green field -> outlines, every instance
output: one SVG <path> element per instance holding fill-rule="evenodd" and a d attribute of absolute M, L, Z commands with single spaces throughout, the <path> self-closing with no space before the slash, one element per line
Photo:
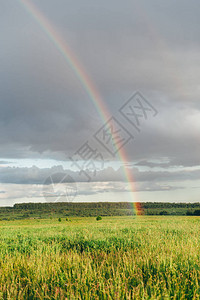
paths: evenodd
<path fill-rule="evenodd" d="M 105 217 L 99 222 L 94 217 L 88 218 L 71 218 L 70 222 L 63 219 L 60 223 L 57 219 L 0 221 L 1 242 L 0 247 L 1 254 L 0 259 L 0 299 L 200 299 L 200 218 L 192 216 L 141 216 L 135 217 Z"/>

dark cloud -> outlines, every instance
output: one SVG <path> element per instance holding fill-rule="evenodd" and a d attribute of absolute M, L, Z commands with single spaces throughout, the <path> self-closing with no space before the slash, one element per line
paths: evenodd
<path fill-rule="evenodd" d="M 86 71 L 98 89 L 110 113 L 114 115 L 135 138 L 125 146 L 128 161 L 138 166 L 153 168 L 188 167 L 200 165 L 200 143 L 199 134 L 200 130 L 199 77 L 200 73 L 198 59 L 200 45 L 199 32 L 199 1 L 169 1 L 162 3 L 158 0 L 151 2 L 146 0 L 121 3 L 120 1 L 96 2 L 89 0 L 80 3 L 62 0 L 58 3 L 49 0 L 34 2 L 47 17 L 85 67 Z M 101 127 L 103 122 L 99 112 L 74 72 L 41 28 L 19 2 L 1 1 L 0 24 L 0 42 L 2 46 L 0 50 L 0 138 L 1 142 L 0 157 L 5 158 L 29 158 L 46 157 L 58 159 L 67 159 L 72 154 Z M 159 114 L 154 118 L 149 118 L 143 123 L 140 134 L 119 114 L 119 109 L 136 89 L 140 91 L 157 110 Z M 60 170 L 40 169 L 34 168 L 1 168 L 0 173 L 0 182 L 27 183 L 40 184 L 52 172 Z M 134 167 L 133 171 L 136 181 L 152 181 L 198 179 L 199 171 L 157 171 L 142 172 Z M 95 180 L 104 181 L 108 180 L 119 181 L 123 180 L 123 169 L 116 171 L 108 168 L 100 172 Z M 101 145 L 93 141 L 94 147 L 101 151 L 107 160 L 113 159 Z M 77 172 L 67 171 L 77 179 Z M 159 163 L 151 162 L 155 160 Z"/>
<path fill-rule="evenodd" d="M 159 168 L 157 167 L 165 168 L 169 166 L 170 165 L 169 162 L 154 162 L 146 160 L 140 160 L 142 161 L 137 161 L 139 162 L 135 163 L 135 166 L 143 166 L 151 168 Z"/>
<path fill-rule="evenodd" d="M 0 183 L 27 184 L 36 184 L 43 185 L 51 184 L 52 179 L 55 184 L 69 182 L 67 183 L 80 182 L 88 182 L 88 177 L 78 172 L 63 168 L 62 166 L 58 166 L 50 168 L 45 168 L 41 169 L 34 166 L 30 168 L 8 167 L 0 168 Z M 200 169 L 194 170 L 165 171 L 141 171 L 137 168 L 128 168 L 127 170 L 132 176 L 134 182 L 167 182 L 191 180 L 200 180 Z M 118 170 L 114 170 L 111 166 L 102 170 L 96 172 L 95 177 L 93 172 L 86 170 L 85 171 L 91 178 L 91 182 L 126 182 L 126 177 L 124 172 L 124 168 L 120 167 Z"/>

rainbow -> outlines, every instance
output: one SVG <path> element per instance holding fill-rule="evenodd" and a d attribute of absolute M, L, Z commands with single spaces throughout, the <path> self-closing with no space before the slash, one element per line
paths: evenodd
<path fill-rule="evenodd" d="M 19 0 L 19 1 L 26 11 L 33 17 L 36 22 L 48 37 L 49 39 L 60 53 L 76 75 L 82 86 L 84 88 L 95 107 L 104 124 L 111 117 L 108 110 L 105 105 L 98 92 L 95 86 L 91 80 L 81 64 L 77 58 L 63 39 L 59 34 L 55 28 L 49 21 L 40 11 L 30 0 Z M 134 196 L 135 194 L 134 178 L 130 169 L 126 167 L 127 160 L 125 151 L 122 147 L 118 153 L 119 158 L 123 164 L 124 174 L 128 184 L 129 184 L 129 189 L 131 192 L 131 200 L 130 205 L 136 215 L 139 215 L 142 211 L 140 203 L 136 201 Z"/>

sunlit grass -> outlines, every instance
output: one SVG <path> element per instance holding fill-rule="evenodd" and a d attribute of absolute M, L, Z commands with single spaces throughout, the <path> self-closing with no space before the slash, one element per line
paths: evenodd
<path fill-rule="evenodd" d="M 200 219 L 196 217 L 146 217 L 142 216 L 137 218 L 129 217 L 106 217 L 99 221 L 94 218 L 72 218 L 70 223 L 64 219 L 59 223 L 57 219 L 47 220 L 0 221 L 1 240 L 0 249 L 0 299 L 7 299 L 199 299 L 200 265 L 199 247 L 200 243 Z"/>

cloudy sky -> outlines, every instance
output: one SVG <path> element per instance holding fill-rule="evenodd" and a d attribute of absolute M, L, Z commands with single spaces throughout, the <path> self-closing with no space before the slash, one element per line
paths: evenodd
<path fill-rule="evenodd" d="M 200 193 L 200 86 L 199 82 L 200 70 L 199 52 L 200 48 L 199 23 L 200 6 L 198 0 L 156 1 L 139 0 L 135 1 L 99 1 L 37 0 L 27 1 L 0 0 L 0 159 L 0 205 L 12 205 L 17 202 L 72 201 L 156 201 L 198 202 Z M 129 185 L 127 177 L 133 182 Z"/>

